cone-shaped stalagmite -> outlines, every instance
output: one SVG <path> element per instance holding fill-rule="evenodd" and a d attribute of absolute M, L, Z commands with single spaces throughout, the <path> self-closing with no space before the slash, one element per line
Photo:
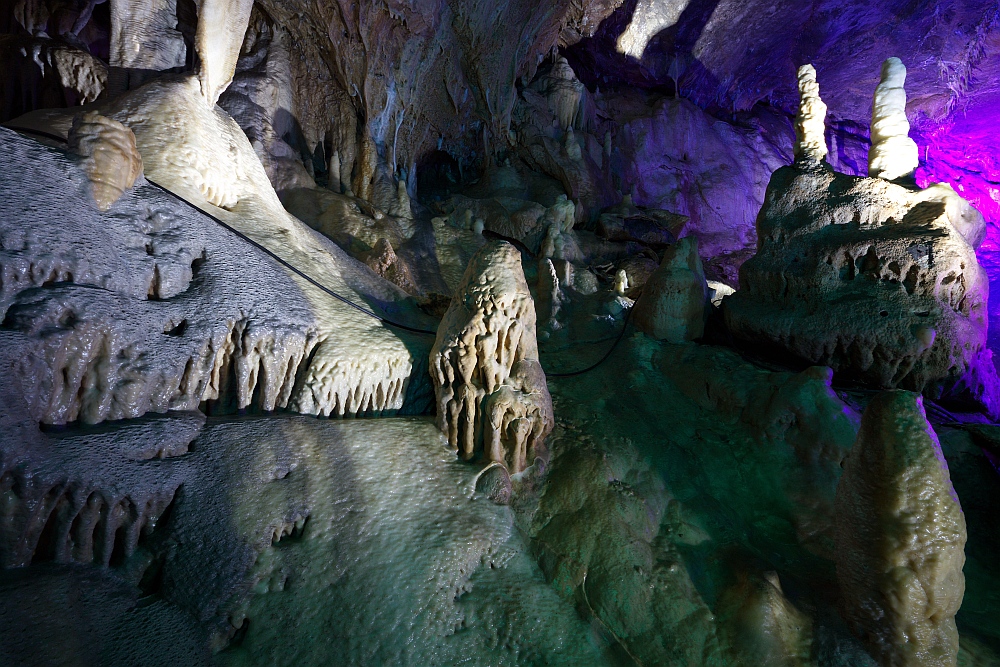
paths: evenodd
<path fill-rule="evenodd" d="M 438 425 L 464 458 L 471 458 L 481 447 L 488 459 L 502 463 L 513 473 L 523 471 L 543 449 L 544 440 L 554 425 L 551 401 L 544 373 L 538 360 L 534 305 L 523 274 L 519 251 L 507 242 L 495 241 L 483 247 L 471 260 L 458 290 L 440 326 L 429 358 L 438 406 Z"/>
<path fill-rule="evenodd" d="M 837 577 L 841 588 L 843 615 L 856 634 L 863 638 L 882 665 L 897 667 L 953 667 L 957 661 L 959 638 L 954 618 L 963 600 L 966 529 L 964 516 L 954 491 L 937 436 L 926 419 L 920 395 L 904 391 L 889 391 L 876 395 L 864 413 L 858 438 L 844 465 L 844 472 L 837 489 L 835 512 Z"/>

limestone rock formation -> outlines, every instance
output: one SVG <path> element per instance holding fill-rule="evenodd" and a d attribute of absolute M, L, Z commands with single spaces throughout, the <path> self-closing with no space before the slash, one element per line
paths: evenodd
<path fill-rule="evenodd" d="M 501 191 L 502 196 L 475 198 L 463 195 L 455 195 L 440 203 L 438 207 L 449 216 L 453 225 L 474 231 L 481 224 L 478 234 L 485 229 L 507 238 L 522 242 L 532 252 L 540 252 L 550 234 L 554 243 L 560 235 L 573 229 L 576 219 L 576 205 L 564 195 L 559 195 L 547 206 L 523 196 L 508 196 Z"/>
<path fill-rule="evenodd" d="M 673 243 L 680 234 L 689 220 L 688 216 L 657 209 L 645 209 L 632 205 L 630 196 L 626 196 L 621 204 L 606 209 L 599 217 L 596 230 L 599 236 L 610 240 L 621 241 L 634 241 L 657 247 Z"/>
<path fill-rule="evenodd" d="M 800 98 L 798 113 L 795 120 L 796 142 L 794 148 L 795 159 L 814 164 L 822 162 L 828 153 L 825 135 L 825 121 L 827 107 L 820 97 L 815 68 L 810 64 L 799 67 L 798 80 Z"/>
<path fill-rule="evenodd" d="M 630 192 L 635 205 L 649 210 L 660 209 L 689 217 L 688 233 L 698 236 L 700 252 L 707 258 L 753 246 L 755 241 L 753 222 L 763 202 L 769 177 L 774 170 L 788 163 L 791 158 L 790 128 L 785 128 L 779 137 L 766 129 L 778 123 L 764 113 L 752 120 L 754 130 L 719 122 L 684 98 L 631 99 L 627 97 L 607 99 L 600 109 L 615 120 L 610 153 L 603 164 L 615 188 L 622 192 Z"/>
<path fill-rule="evenodd" d="M 874 387 L 908 389 L 937 397 L 949 395 L 972 397 L 993 412 L 1000 408 L 996 401 L 997 380 L 986 348 L 988 279 L 964 233 L 978 238 L 980 227 L 962 216 L 970 208 L 946 185 L 915 191 L 881 179 L 852 177 L 826 170 L 801 170 L 793 166 L 775 171 L 758 218 L 758 253 L 741 267 L 738 292 L 726 298 L 724 310 L 727 325 L 738 339 L 781 349 L 812 363 L 831 366 L 837 373 Z"/>
<path fill-rule="evenodd" d="M 0 261 L 6 337 L 10 345 L 3 354 L 6 377 L 24 392 L 30 415 L 44 423 L 95 422 L 139 417 L 145 413 L 195 409 L 205 400 L 226 409 L 290 407 L 303 413 L 342 415 L 402 408 L 410 391 L 428 382 L 409 382 L 412 374 L 422 379 L 428 340 L 411 340 L 415 353 L 380 323 L 324 295 L 207 218 L 150 185 L 137 183 L 105 214 L 89 202 L 91 182 L 71 157 L 5 130 L 0 130 L 0 148 L 25 168 L 0 171 L 0 187 L 19 196 L 0 201 Z M 357 265 L 340 249 L 299 225 L 282 233 L 293 261 L 361 304 L 368 300 L 403 308 L 396 317 L 414 317 L 398 289 Z M 45 196 L 45 189 L 54 181 L 72 184 L 60 197 Z M 244 229 L 268 243 L 268 226 Z M 300 243 L 310 244 L 317 259 L 310 265 Z M 33 210 L 24 208 L 23 201 L 35 201 Z"/>
<path fill-rule="evenodd" d="M 700 338 L 704 330 L 709 295 L 696 240 L 692 237 L 685 237 L 666 250 L 661 264 L 646 281 L 641 295 L 636 302 L 633 320 L 637 327 L 657 339 L 675 343 L 680 343 Z"/>
<path fill-rule="evenodd" d="M 577 126 L 581 115 L 581 106 L 585 90 L 584 84 L 580 82 L 572 68 L 564 57 L 559 56 L 555 61 L 550 71 L 538 79 L 536 83 L 537 90 L 546 98 L 550 110 L 558 120 L 560 128 L 565 131 L 570 131 Z"/>
<path fill-rule="evenodd" d="M 522 271 L 519 252 L 509 243 L 495 241 L 487 244 L 472 257 L 459 289 L 442 321 L 431 353 L 430 362 L 436 397 L 438 425 L 463 458 L 472 458 L 479 449 L 490 460 L 502 463 L 513 473 L 521 472 L 544 452 L 544 440 L 554 424 L 550 397 L 538 357 L 534 305 Z"/>
<path fill-rule="evenodd" d="M 2 84 L 5 94 L 0 100 L 0 118 L 8 119 L 33 110 L 38 106 L 67 107 L 94 102 L 105 89 L 108 77 L 108 66 L 99 58 L 81 48 L 46 38 L 17 35 L 0 35 L 0 68 L 3 72 Z"/>
<path fill-rule="evenodd" d="M 94 111 L 90 111 L 77 116 L 74 120 L 68 139 L 69 149 L 84 158 L 83 167 L 91 182 L 92 194 L 99 210 L 106 211 L 119 199 L 124 191 L 132 187 L 142 171 L 142 161 L 135 144 L 135 137 L 129 128 Z"/>
<path fill-rule="evenodd" d="M 376 242 L 374 248 L 363 256 L 363 261 L 377 274 L 411 294 L 417 294 L 419 290 L 414 281 L 408 266 L 399 257 L 395 252 L 390 242 L 383 238 Z"/>
<path fill-rule="evenodd" d="M 869 175 L 891 181 L 903 178 L 912 178 L 919 163 L 919 152 L 916 143 L 908 137 L 910 126 L 906 114 L 906 94 L 904 88 L 907 70 L 899 58 L 892 57 L 887 59 L 882 65 L 880 82 L 875 92 L 872 108 L 871 127 L 871 146 L 869 154 Z"/>
<path fill-rule="evenodd" d="M 907 391 L 894 391 L 877 394 L 865 411 L 857 440 L 844 465 L 844 473 L 838 485 L 835 509 L 837 575 L 841 590 L 843 615 L 857 635 L 862 636 L 881 664 L 919 667 L 955 667 L 960 640 L 954 621 L 965 591 L 963 568 L 965 561 L 966 525 L 936 433 L 927 422 L 921 397 Z"/>

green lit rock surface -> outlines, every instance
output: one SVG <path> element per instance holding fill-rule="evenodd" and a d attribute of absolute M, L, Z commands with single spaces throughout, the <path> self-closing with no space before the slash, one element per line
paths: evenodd
<path fill-rule="evenodd" d="M 550 438 L 551 460 L 512 477 L 509 497 L 505 480 L 479 482 L 483 464 L 461 462 L 428 417 L 337 421 L 285 415 L 204 418 L 194 413 L 176 413 L 129 422 L 42 432 L 29 424 L 14 424 L 30 447 L 4 450 L 3 533 L 37 522 L 38 541 L 22 567 L 0 574 L 0 649 L 5 665 L 53 664 L 86 648 L 107 665 L 790 665 L 875 666 L 875 662 L 838 616 L 839 593 L 833 559 L 833 502 L 843 460 L 856 438 L 861 402 L 844 403 L 821 367 L 797 373 L 762 370 L 722 347 L 665 344 L 632 332 L 604 364 L 588 375 L 550 380 L 558 422 Z M 960 665 L 992 665 L 1000 635 L 997 560 L 995 472 L 967 432 L 941 428 L 941 442 L 970 527 L 966 569 L 969 591 L 958 615 Z M 149 498 L 171 498 L 164 510 L 111 533 L 109 547 L 59 551 L 60 539 L 75 541 L 73 502 L 99 497 L 109 507 L 149 507 Z M 73 560 L 76 553 L 107 555 L 108 568 Z"/>

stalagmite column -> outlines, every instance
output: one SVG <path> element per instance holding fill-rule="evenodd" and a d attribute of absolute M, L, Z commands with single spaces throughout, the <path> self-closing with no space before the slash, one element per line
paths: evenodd
<path fill-rule="evenodd" d="M 142 172 L 142 161 L 137 149 L 134 135 L 129 128 L 114 120 L 101 115 L 94 110 L 80 114 L 75 118 L 68 137 L 69 148 L 74 153 L 83 157 L 82 165 L 91 182 L 91 193 L 99 210 L 106 211 L 131 187 Z"/>
<path fill-rule="evenodd" d="M 920 395 L 904 391 L 887 391 L 876 396 L 865 411 L 857 440 L 844 465 L 844 472 L 837 489 L 835 508 L 836 568 L 842 596 L 842 613 L 854 632 L 865 641 L 880 664 L 898 667 L 955 667 L 960 641 L 954 618 L 963 600 L 966 525 L 936 434 L 926 419 Z"/>
<path fill-rule="evenodd" d="M 912 176 L 919 163 L 918 146 L 907 136 L 910 128 L 906 115 L 906 96 L 904 88 L 906 69 L 900 59 L 892 57 L 883 62 L 880 82 L 875 92 L 872 110 L 871 133 L 871 147 L 869 153 L 869 176 L 891 181 Z"/>
<path fill-rule="evenodd" d="M 818 164 L 826 158 L 828 151 L 825 138 L 825 117 L 827 113 L 827 106 L 820 97 L 815 68 L 810 63 L 799 67 L 797 76 L 800 100 L 798 113 L 795 120 L 796 142 L 794 148 L 794 155 L 797 163 L 806 164 Z"/>
<path fill-rule="evenodd" d="M 437 400 L 437 419 L 439 426 L 463 458 L 470 459 L 481 449 L 487 459 L 501 463 L 512 473 L 522 472 L 544 449 L 544 441 L 554 424 L 551 401 L 544 373 L 538 359 L 534 305 L 522 271 L 519 251 L 507 242 L 494 241 L 484 246 L 471 259 L 462 281 L 440 326 L 430 357 L 430 367 Z"/>

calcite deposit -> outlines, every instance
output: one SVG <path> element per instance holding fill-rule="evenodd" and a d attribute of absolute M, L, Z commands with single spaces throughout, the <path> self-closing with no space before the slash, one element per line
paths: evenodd
<path fill-rule="evenodd" d="M 996 376 L 986 344 L 989 281 L 965 235 L 959 212 L 966 206 L 948 186 L 916 191 L 880 179 L 852 177 L 830 171 L 802 171 L 793 166 L 776 171 L 758 220 L 758 253 L 741 267 L 739 290 L 723 302 L 727 324 L 739 339 L 770 345 L 813 363 L 829 365 L 838 373 L 879 388 L 905 388 L 935 397 L 966 394 L 997 411 Z"/>
<path fill-rule="evenodd" d="M 811 65 L 802 65 L 798 71 L 798 82 L 800 99 L 798 113 L 795 120 L 796 143 L 794 147 L 795 158 L 805 163 L 818 163 L 823 161 L 828 153 L 825 134 L 825 121 L 827 107 L 820 97 L 815 68 Z"/>
<path fill-rule="evenodd" d="M 543 371 L 538 360 L 534 305 L 522 272 L 519 252 L 506 242 L 491 242 L 478 251 L 470 262 L 462 283 L 441 323 L 431 354 L 430 363 L 437 403 L 438 425 L 463 458 L 471 458 L 480 450 L 488 460 L 503 463 L 513 473 L 521 472 L 544 452 L 544 440 L 553 425 L 552 406 Z"/>
<path fill-rule="evenodd" d="M 913 177 L 919 161 L 917 144 L 909 137 L 910 126 L 906 113 L 906 95 L 905 91 L 906 69 L 901 60 L 894 57 L 886 60 L 882 65 L 880 82 L 875 92 L 872 108 L 871 127 L 871 146 L 868 159 L 869 175 L 891 181 Z"/>
<path fill-rule="evenodd" d="M 951 481 L 938 438 L 926 418 L 921 397 L 907 391 L 892 391 L 875 396 L 863 415 L 858 439 L 846 460 L 836 496 L 836 562 L 844 615 L 856 634 L 861 635 L 883 665 L 956 666 L 960 639 L 954 622 L 966 588 L 963 572 L 967 535 L 965 518 Z"/>
<path fill-rule="evenodd" d="M 992 351 L 1000 348 L 1000 309 L 990 309 L 989 277 L 999 275 L 996 119 L 1000 9 L 985 0 L 902 3 L 735 0 L 11 0 L 0 10 L 0 665 L 365 667 L 369 665 L 795 667 L 1000 665 L 999 384 Z"/>
<path fill-rule="evenodd" d="M 658 340 L 679 343 L 700 338 L 704 331 L 709 295 L 696 240 L 688 236 L 667 250 L 660 265 L 645 282 L 640 296 L 636 302 L 633 320 L 637 327 Z"/>
<path fill-rule="evenodd" d="M 998 383 L 991 351 L 986 348 L 989 281 L 975 254 L 986 227 L 981 215 L 947 185 L 933 185 L 923 190 L 889 182 L 905 173 L 882 173 L 882 178 L 850 177 L 827 168 L 815 169 L 816 159 L 807 164 L 795 164 L 775 171 L 757 220 L 758 252 L 740 269 L 740 289 L 725 301 L 726 324 L 737 337 L 789 353 L 808 362 L 829 365 L 842 376 L 880 388 L 905 388 L 935 397 L 949 396 L 976 400 L 992 414 L 998 414 Z M 883 85 L 876 94 L 873 126 L 901 129 L 906 117 L 899 103 L 903 73 L 897 60 L 889 59 L 883 69 Z M 905 134 L 885 129 L 872 147 L 873 155 L 905 157 Z"/>

